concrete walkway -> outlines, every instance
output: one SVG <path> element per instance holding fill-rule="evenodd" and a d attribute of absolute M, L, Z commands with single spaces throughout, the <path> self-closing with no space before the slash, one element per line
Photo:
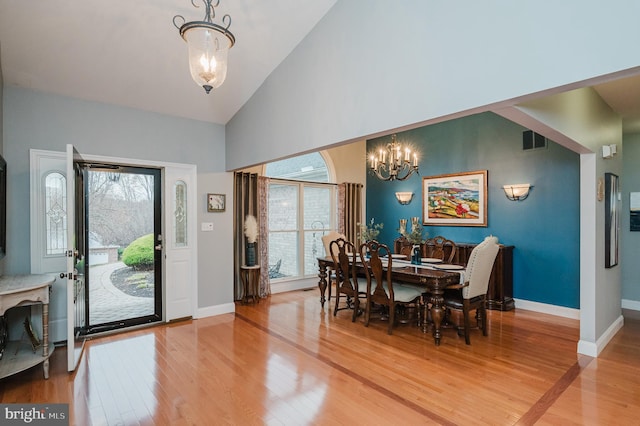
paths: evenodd
<path fill-rule="evenodd" d="M 138 297 L 129 295 L 119 290 L 111 283 L 110 276 L 112 272 L 118 269 L 127 267 L 121 262 L 107 264 L 90 267 L 90 292 L 89 296 L 90 304 L 89 314 L 90 312 L 89 325 L 93 325 L 154 314 L 154 297 Z"/>

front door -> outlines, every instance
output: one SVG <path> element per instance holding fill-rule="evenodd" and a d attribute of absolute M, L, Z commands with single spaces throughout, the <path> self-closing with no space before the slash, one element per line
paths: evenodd
<path fill-rule="evenodd" d="M 75 293 L 68 294 L 69 288 L 80 292 L 85 288 L 74 281 L 81 277 L 89 290 L 92 286 L 87 276 L 81 275 L 86 269 L 82 260 L 97 254 L 88 254 L 78 260 L 75 248 L 76 236 L 88 235 L 83 231 L 75 231 L 75 217 L 85 217 L 88 212 L 75 210 L 86 203 L 73 203 L 76 196 L 76 183 L 66 186 L 75 175 L 72 160 L 67 161 L 67 153 L 32 149 L 30 153 L 30 216 L 31 274 L 52 273 L 64 275 L 54 282 L 50 303 L 49 328 L 50 342 L 68 341 L 69 369 L 75 368 L 80 357 L 83 339 L 74 339 L 86 336 L 90 320 L 84 300 Z M 164 260 L 164 271 L 155 274 L 157 292 L 154 293 L 154 320 L 158 310 L 164 308 L 162 318 L 166 321 L 192 316 L 197 308 L 197 191 L 196 166 L 186 164 L 166 163 L 83 154 L 76 162 L 92 163 L 105 165 L 128 164 L 147 169 L 161 170 L 165 200 L 161 203 L 163 210 L 163 228 L 164 232 L 162 244 L 156 244 L 155 258 Z M 114 227 L 127 226 L 128 219 L 112 223 Z M 67 267 L 68 253 L 75 256 Z M 154 202 L 160 199 L 157 187 L 154 198 Z M 118 306 L 111 306 L 109 310 L 119 312 Z M 104 172 L 114 173 L 109 166 Z M 165 306 L 155 307 L 162 300 Z M 74 283 L 68 282 L 70 273 Z M 89 264 L 98 264 L 95 258 Z M 89 274 L 96 275 L 95 271 L 89 270 Z M 73 230 L 73 234 L 68 235 L 69 228 Z M 98 324 L 94 321 L 92 325 L 95 329 Z M 66 168 L 67 163 L 72 166 L 70 170 Z M 72 146 L 70 158 L 74 157 Z M 157 296 L 163 290 L 162 297 Z"/>
<path fill-rule="evenodd" d="M 163 238 L 161 228 L 161 169 L 85 162 L 81 165 L 84 178 L 84 202 L 86 214 L 85 239 L 87 243 L 86 273 L 88 278 L 86 297 L 86 316 L 88 320 L 87 334 L 92 334 L 130 326 L 162 321 L 162 254 Z"/>

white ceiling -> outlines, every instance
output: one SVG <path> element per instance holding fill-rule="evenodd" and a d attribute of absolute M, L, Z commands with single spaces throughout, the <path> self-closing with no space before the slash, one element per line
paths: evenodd
<path fill-rule="evenodd" d="M 231 31 L 236 36 L 236 44 L 230 51 L 227 79 L 223 85 L 208 95 L 191 80 L 187 60 L 187 46 L 171 21 L 175 14 L 183 15 L 187 21 L 204 19 L 203 0 L 193 0 L 200 8 L 193 7 L 190 0 L 50 0 L 38 2 L 19 0 L 0 0 L 0 42 L 2 70 L 5 84 L 38 90 L 88 100 L 118 105 L 221 124 L 226 124 L 274 70 L 338 0 L 221 0 L 216 10 L 216 24 L 225 13 L 232 17 Z M 596 90 L 623 119 L 625 131 L 640 131 L 640 77 L 631 77 L 595 86 Z"/>
<path fill-rule="evenodd" d="M 223 14 L 229 14 L 232 19 L 230 30 L 236 37 L 236 45 L 230 50 L 227 79 L 223 85 L 208 95 L 191 80 L 187 59 L 187 48 L 172 20 L 175 14 L 183 15 L 187 21 L 204 20 L 203 0 L 193 0 L 200 8 L 193 7 L 190 0 L 52 0 L 43 1 L 2 0 L 0 4 L 0 42 L 2 71 L 5 84 L 38 90 L 82 99 L 119 105 L 176 116 L 223 124 L 227 123 L 272 72 L 336 2 L 336 0 L 220 0 L 214 22 L 221 24 Z"/>

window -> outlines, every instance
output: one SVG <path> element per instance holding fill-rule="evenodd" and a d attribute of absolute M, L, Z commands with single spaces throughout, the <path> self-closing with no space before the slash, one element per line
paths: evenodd
<path fill-rule="evenodd" d="M 44 179 L 45 187 L 45 227 L 46 231 L 45 244 L 45 256 L 52 256 L 64 254 L 67 246 L 67 239 L 66 184 L 66 177 L 58 172 L 53 172 L 46 175 Z"/>
<path fill-rule="evenodd" d="M 272 178 L 269 188 L 268 224 L 269 232 L 269 259 L 271 279 L 285 278 L 289 279 L 318 274 L 316 257 L 325 255 L 321 239 L 324 234 L 334 229 L 336 225 L 336 186 L 329 183 L 329 171 L 323 157 L 318 152 L 268 164 L 264 173 Z"/>
<path fill-rule="evenodd" d="M 186 183 L 180 180 L 174 184 L 174 204 L 175 208 L 174 215 L 174 241 L 175 247 L 183 247 L 187 246 L 187 201 L 186 197 L 187 197 Z"/>

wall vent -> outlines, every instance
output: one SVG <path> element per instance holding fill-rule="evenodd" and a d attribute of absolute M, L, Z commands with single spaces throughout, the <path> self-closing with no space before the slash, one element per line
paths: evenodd
<path fill-rule="evenodd" d="M 547 147 L 547 140 L 544 136 L 529 130 L 523 132 L 523 150 L 525 151 L 529 150 L 546 149 Z"/>

